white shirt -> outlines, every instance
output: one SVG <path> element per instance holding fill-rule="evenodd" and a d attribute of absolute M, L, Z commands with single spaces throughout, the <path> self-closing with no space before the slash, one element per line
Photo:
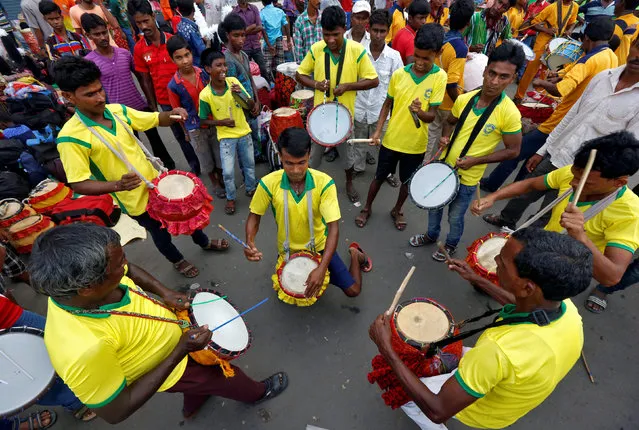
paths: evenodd
<path fill-rule="evenodd" d="M 639 83 L 615 93 L 615 89 L 625 66 L 602 71 L 593 78 L 581 96 L 549 136 L 544 145 L 536 153 L 540 155 L 549 154 L 551 163 L 558 168 L 572 164 L 575 154 L 586 141 L 618 131 L 625 130 L 630 131 L 639 139 Z"/>
<path fill-rule="evenodd" d="M 369 44 L 367 48 L 367 54 L 377 72 L 379 80 L 379 85 L 375 88 L 364 91 L 358 91 L 355 104 L 355 121 L 368 124 L 372 124 L 378 121 L 380 112 L 383 104 L 387 97 L 387 93 L 391 77 L 394 72 L 404 66 L 400 53 L 386 45 L 385 46 L 376 61 L 371 53 Z"/>
<path fill-rule="evenodd" d="M 368 31 L 365 31 L 365 33 L 362 39 L 359 43 L 362 44 L 368 51 L 370 44 L 370 35 Z M 354 40 L 352 36 L 352 29 L 348 29 L 344 34 L 345 39 Z"/>

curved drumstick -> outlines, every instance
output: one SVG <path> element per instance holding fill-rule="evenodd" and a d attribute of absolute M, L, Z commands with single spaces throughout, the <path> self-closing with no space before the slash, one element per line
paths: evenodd
<path fill-rule="evenodd" d="M 243 241 L 238 237 L 232 233 L 220 224 L 218 224 L 218 227 L 228 235 L 234 240 L 245 248 L 248 249 L 250 249 L 250 247 Z"/>
<path fill-rule="evenodd" d="M 396 293 L 393 300 L 392 304 L 386 312 L 386 316 L 390 316 L 396 307 L 402 294 L 411 278 L 416 268 L 415 266 L 412 266 Z"/>
<path fill-rule="evenodd" d="M 260 306 L 269 300 L 269 298 L 266 298 L 261 301 L 255 305 L 254 305 L 241 313 L 225 322 L 211 330 L 211 332 L 214 332 L 220 329 L 238 318 L 242 317 L 244 315 Z"/>
<path fill-rule="evenodd" d="M 592 149 L 589 154 L 589 158 L 588 159 L 585 167 L 582 173 L 582 175 L 576 191 L 575 191 L 573 199 L 571 203 L 575 208 L 582 192 L 590 172 L 594 163 L 597 152 L 597 149 Z"/>

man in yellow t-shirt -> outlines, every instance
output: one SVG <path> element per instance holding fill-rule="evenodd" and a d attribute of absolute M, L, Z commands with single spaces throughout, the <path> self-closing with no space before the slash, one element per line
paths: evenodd
<path fill-rule="evenodd" d="M 597 150 L 595 161 L 578 201 L 574 204 L 572 194 L 554 207 L 550 220 L 545 228 L 551 231 L 561 231 L 565 229 L 569 235 L 582 242 L 592 251 L 594 258 L 594 266 L 593 277 L 603 286 L 588 297 L 586 308 L 599 314 L 606 306 L 604 287 L 613 287 L 620 281 L 639 246 L 639 198 L 626 186 L 629 178 L 639 170 L 639 141 L 629 132 L 623 131 L 593 139 L 585 144 L 575 156 L 573 165 L 558 169 L 546 175 L 528 179 L 511 184 L 473 203 L 473 213 L 479 214 L 492 206 L 495 201 L 511 198 L 536 190 L 557 189 L 561 195 L 575 188 L 579 182 L 591 150 Z M 603 209 L 586 221 L 584 213 L 598 202 L 602 202 Z"/>
<path fill-rule="evenodd" d="M 132 415 L 158 391 L 184 393 L 183 415 L 188 418 L 197 412 L 210 394 L 249 403 L 272 398 L 285 389 L 288 381 L 286 374 L 281 372 L 262 382 L 253 381 L 236 366 L 203 366 L 188 357 L 188 353 L 202 350 L 209 344 L 212 334 L 207 324 L 184 332 L 173 310 L 186 310 L 190 305 L 188 296 L 168 289 L 144 270 L 127 262 L 118 234 L 114 230 L 88 223 L 78 223 L 54 228 L 39 237 L 31 255 L 31 286 L 49 297 L 47 321 L 44 340 L 54 369 L 80 400 L 111 425 L 119 423 Z M 150 297 L 147 292 L 160 297 L 162 302 Z M 233 377 L 225 377 L 231 372 L 235 373 Z"/>
<path fill-rule="evenodd" d="M 319 266 L 310 273 L 306 281 L 305 298 L 315 298 L 324 283 L 327 269 L 330 275 L 330 283 L 338 287 L 350 298 L 360 295 L 362 284 L 361 271 L 367 272 L 372 269 L 372 262 L 355 241 L 348 247 L 351 258 L 350 267 L 346 266 L 336 250 L 339 240 L 339 220 L 341 216 L 334 181 L 326 174 L 308 167 L 312 142 L 306 130 L 298 128 L 288 128 L 280 135 L 278 143 L 283 169 L 269 174 L 261 179 L 250 205 L 250 212 L 246 224 L 246 242 L 249 246 L 243 250 L 248 261 L 261 261 L 262 254 L 255 245 L 255 239 L 260 226 L 261 218 L 271 206 L 277 227 L 277 247 L 279 256 L 290 255 L 296 252 L 306 250 L 323 254 Z M 312 220 L 308 220 L 311 213 Z"/>
<path fill-rule="evenodd" d="M 314 106 L 320 105 L 325 101 L 337 101 L 347 108 L 353 118 L 357 91 L 362 91 L 377 87 L 379 83 L 378 75 L 364 47 L 359 43 L 344 38 L 344 33 L 346 29 L 346 14 L 340 6 L 329 6 L 322 12 L 321 17 L 323 40 L 312 45 L 298 69 L 296 75 L 297 81 L 304 86 L 315 89 Z M 346 190 L 350 200 L 354 202 L 359 201 L 359 196 L 352 183 L 356 155 L 352 147 L 346 146 L 346 154 L 342 154 L 346 178 Z M 317 170 L 320 166 L 325 148 L 316 142 L 312 146 L 310 162 L 310 167 Z M 329 62 L 329 72 L 330 76 L 326 76 L 326 62 Z"/>
<path fill-rule="evenodd" d="M 419 29 L 414 40 L 414 62 L 394 72 L 391 78 L 386 99 L 381 109 L 380 118 L 384 118 L 391 114 L 386 133 L 379 154 L 379 159 L 374 179 L 370 184 L 366 203 L 355 220 L 356 225 L 361 228 L 365 226 L 371 214 L 372 204 L 384 181 L 389 174 L 393 174 L 398 164 L 401 184 L 395 205 L 391 211 L 391 216 L 397 229 L 403 231 L 406 227 L 402 207 L 408 195 L 408 183 L 412 174 L 419 168 L 423 161 L 428 142 L 427 129 L 426 125 L 434 119 L 436 109 L 443 101 L 447 80 L 446 73 L 435 64 L 435 58 L 440 55 L 444 36 L 443 28 L 438 24 L 426 24 Z M 372 137 L 374 143 L 379 145 L 384 125 L 380 120 Z"/>
<path fill-rule="evenodd" d="M 386 37 L 386 43 L 390 44 L 399 30 L 400 30 L 406 26 L 406 18 L 404 14 L 404 10 L 411 4 L 413 0 L 395 0 L 392 5 L 388 10 L 391 17 L 391 25 L 387 36 Z"/>
<path fill-rule="evenodd" d="M 637 8 L 639 8 L 639 0 L 617 0 L 615 3 L 615 27 L 614 34 L 619 38 L 620 43 L 615 52 L 617 56 L 619 66 L 625 65 L 627 60 L 631 44 L 639 37 L 639 17 L 635 15 Z"/>
<path fill-rule="evenodd" d="M 579 358 L 584 342 L 582 319 L 570 298 L 579 294 L 589 286 L 592 269 L 592 254 L 588 248 L 573 238 L 537 229 L 526 229 L 513 233 L 495 260 L 501 288 L 516 298 L 515 303 L 502 307 L 496 322 L 488 325 L 473 347 L 465 352 L 455 372 L 420 379 L 404 364 L 392 347 L 391 338 L 390 318 L 383 313 L 370 326 L 369 335 L 391 368 L 401 387 L 411 400 L 401 409 L 424 430 L 446 429 L 445 422 L 453 417 L 471 428 L 500 429 L 509 427 L 544 401 L 567 374 Z"/>
<path fill-rule="evenodd" d="M 510 7 L 506 14 L 510 24 L 512 37 L 514 38 L 518 37 L 519 29 L 523 23 L 526 13 L 527 0 L 517 0 L 517 2 L 514 6 Z"/>
<path fill-rule="evenodd" d="M 494 163 L 517 157 L 520 150 L 521 140 L 521 116 L 517 108 L 504 92 L 508 85 L 514 81 L 518 69 L 524 64 L 524 51 L 516 45 L 505 43 L 494 49 L 489 57 L 484 76 L 482 89 L 461 95 L 456 100 L 446 123 L 440 140 L 441 160 L 456 170 L 459 180 L 459 188 L 456 194 L 448 204 L 448 220 L 450 228 L 444 246 L 448 255 L 453 255 L 463 234 L 465 215 L 488 163 Z M 417 247 L 436 243 L 439 237 L 443 212 L 443 208 L 428 210 L 428 232 L 412 236 L 409 241 L 411 246 Z M 448 257 L 444 251 L 439 249 L 431 255 L 435 261 L 444 262 Z M 443 177 L 429 185 L 431 190 L 437 189 Z M 499 150 L 494 150 L 502 140 L 506 148 Z M 450 141 L 455 128 L 454 141 Z"/>
<path fill-rule="evenodd" d="M 167 126 L 175 122 L 170 116 L 179 116 L 184 120 L 189 116 L 183 108 L 159 113 L 140 112 L 119 104 L 106 104 L 106 96 L 100 80 L 101 70 L 92 62 L 79 57 L 71 56 L 57 60 L 54 69 L 54 79 L 64 95 L 76 107 L 76 114 L 64 125 L 57 138 L 57 146 L 69 185 L 76 193 L 87 195 L 111 194 L 124 213 L 129 215 L 148 231 L 159 251 L 173 264 L 175 269 L 187 278 L 195 277 L 200 273 L 195 266 L 186 260 L 172 242 L 171 236 L 158 220 L 150 217 L 146 210 L 149 195 L 148 188 L 142 180 L 126 163 L 134 167 L 146 181 L 151 181 L 158 176 L 158 172 L 146 157 L 139 144 L 132 135 L 133 131 L 143 131 L 159 126 Z M 225 239 L 210 240 L 202 230 L 196 230 L 191 236 L 194 242 L 205 250 L 225 250 L 230 246 Z M 114 154 L 104 142 L 108 143 L 119 155 Z"/>

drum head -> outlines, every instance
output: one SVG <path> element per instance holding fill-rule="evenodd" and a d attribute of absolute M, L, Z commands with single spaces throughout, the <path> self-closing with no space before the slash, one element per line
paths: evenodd
<path fill-rule="evenodd" d="M 499 254 L 501 250 L 509 238 L 499 236 L 495 236 L 483 242 L 477 251 L 477 259 L 480 265 L 489 272 L 496 273 L 497 265 L 494 258 Z"/>
<path fill-rule="evenodd" d="M 48 193 L 54 190 L 58 187 L 59 183 L 49 179 L 45 179 L 38 184 L 36 186 L 31 192 L 30 195 L 31 197 L 38 196 Z"/>
<path fill-rule="evenodd" d="M 8 199 L 0 201 L 0 219 L 7 219 L 12 217 L 22 211 L 24 206 L 21 202 L 16 199 Z"/>
<path fill-rule="evenodd" d="M 211 330 L 228 321 L 239 314 L 235 307 L 215 293 L 206 291 L 200 291 L 194 295 L 191 309 L 195 324 L 199 326 L 208 325 Z M 242 318 L 238 318 L 213 333 L 211 341 L 223 348 L 232 352 L 239 352 L 244 350 L 249 346 L 250 340 L 249 332 L 247 326 Z M 215 301 L 197 306 L 198 303 L 211 301 Z"/>
<path fill-rule="evenodd" d="M 314 98 L 314 92 L 310 90 L 302 89 L 303 90 L 298 90 L 293 92 L 291 95 L 292 98 L 299 100 L 305 100 L 309 99 Z"/>
<path fill-rule="evenodd" d="M 516 39 L 507 39 L 507 42 L 518 46 L 524 51 L 525 58 L 529 61 L 533 61 L 535 58 L 535 54 L 533 50 L 527 45 L 520 41 Z"/>
<path fill-rule="evenodd" d="M 283 107 L 281 108 L 275 109 L 272 113 L 273 116 L 284 117 L 289 117 L 297 114 L 297 110 L 287 107 Z"/>
<path fill-rule="evenodd" d="M 569 39 L 558 37 L 553 39 L 548 43 L 548 50 L 551 52 L 555 51 L 559 46 L 565 42 L 569 42 Z"/>
<path fill-rule="evenodd" d="M 184 175 L 178 174 L 170 174 L 160 179 L 157 186 L 159 194 L 169 199 L 175 199 L 177 200 L 185 198 L 191 195 L 195 187 L 194 181 L 190 178 Z"/>
<path fill-rule="evenodd" d="M 464 72 L 464 90 L 468 92 L 478 88 L 483 85 L 483 74 L 488 62 L 488 58 L 486 55 L 477 53 L 469 53 L 470 59 L 466 61 Z"/>
<path fill-rule="evenodd" d="M 51 364 L 43 338 L 43 331 L 26 327 L 16 327 L 0 331 L 0 379 L 5 383 L 0 383 L 0 416 L 10 416 L 18 413 L 35 402 L 45 393 L 55 380 L 55 372 Z"/>
<path fill-rule="evenodd" d="M 305 283 L 310 273 L 319 266 L 318 262 L 307 256 L 299 256 L 289 260 L 282 269 L 281 280 L 282 288 L 286 291 L 295 294 L 304 296 L 303 295 L 306 289 Z"/>
<path fill-rule="evenodd" d="M 523 102 L 525 103 L 521 103 L 521 106 L 535 109 L 550 108 L 551 108 L 551 106 L 544 103 L 532 102 Z"/>
<path fill-rule="evenodd" d="M 456 195 L 459 188 L 459 178 L 452 168 L 445 163 L 437 161 L 423 166 L 414 173 L 410 181 L 409 188 L 409 193 L 412 200 L 417 206 L 423 209 L 434 209 L 442 207 L 451 201 Z"/>
<path fill-rule="evenodd" d="M 331 102 L 316 106 L 308 115 L 307 120 L 307 130 L 314 141 L 320 145 L 330 147 L 335 146 L 345 141 L 351 133 L 352 123 L 352 118 L 348 109 L 342 104 L 335 102 Z"/>
<path fill-rule="evenodd" d="M 42 221 L 43 217 L 42 215 L 32 215 L 18 221 L 10 226 L 9 229 L 10 232 L 17 232 L 27 228 L 36 224 Z"/>
<path fill-rule="evenodd" d="M 426 344 L 435 342 L 447 337 L 451 328 L 451 322 L 445 312 L 437 306 L 431 303 L 419 301 L 409 303 L 405 305 L 401 305 L 400 309 L 396 312 L 395 323 L 397 331 L 403 335 L 407 340 L 411 340 L 420 344 Z"/>
<path fill-rule="evenodd" d="M 276 67 L 276 71 L 283 74 L 284 75 L 294 78 L 297 70 L 300 66 L 295 62 L 287 62 L 281 64 Z"/>

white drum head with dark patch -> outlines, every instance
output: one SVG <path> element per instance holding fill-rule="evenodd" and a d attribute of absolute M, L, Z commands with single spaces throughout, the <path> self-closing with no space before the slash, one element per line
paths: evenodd
<path fill-rule="evenodd" d="M 4 220 L 12 217 L 17 214 L 21 211 L 23 207 L 22 203 L 15 199 L 8 199 L 0 201 L 0 219 Z"/>
<path fill-rule="evenodd" d="M 396 328 L 406 337 L 412 340 L 422 343 L 432 343 L 442 339 L 447 336 L 450 328 L 450 322 L 446 315 L 441 309 L 434 305 L 426 302 L 415 302 L 402 307 L 399 311 L 396 318 Z"/>
<path fill-rule="evenodd" d="M 309 114 L 307 118 L 307 130 L 314 141 L 324 146 L 334 146 L 344 141 L 350 135 L 352 126 L 351 119 L 351 115 L 347 108 L 341 104 L 332 102 L 316 106 Z"/>
<path fill-rule="evenodd" d="M 414 203 L 421 208 L 426 209 L 438 208 L 444 205 L 454 198 L 458 190 L 459 184 L 458 177 L 451 167 L 444 163 L 440 162 L 434 162 L 424 166 L 417 170 L 411 179 L 409 186 L 409 193 Z"/>
<path fill-rule="evenodd" d="M 272 112 L 273 117 L 274 116 L 281 117 L 289 117 L 294 115 L 298 112 L 296 110 L 289 107 L 284 107 L 276 109 Z"/>
<path fill-rule="evenodd" d="M 30 194 L 31 197 L 39 196 L 50 192 L 54 190 L 58 186 L 58 182 L 53 181 L 49 179 L 45 179 L 37 185 Z"/>
<path fill-rule="evenodd" d="M 159 194 L 169 199 L 182 199 L 191 195 L 195 187 L 195 183 L 192 179 L 184 175 L 178 174 L 170 174 L 160 179 L 157 186 Z"/>
<path fill-rule="evenodd" d="M 14 233 L 23 230 L 36 224 L 42 221 L 43 217 L 42 215 L 32 215 L 20 220 L 13 224 L 9 228 L 9 232 Z"/>
<path fill-rule="evenodd" d="M 306 291 L 306 286 L 305 284 L 309 274 L 320 265 L 317 262 L 309 257 L 301 256 L 289 260 L 282 269 L 281 279 L 282 287 L 287 291 L 297 294 L 302 294 Z"/>
<path fill-rule="evenodd" d="M 488 271 L 495 273 L 497 268 L 497 265 L 494 258 L 501 252 L 501 250 L 506 243 L 508 239 L 500 236 L 495 236 L 483 242 L 477 251 L 477 260 L 482 267 Z"/>
<path fill-rule="evenodd" d="M 192 301 L 192 311 L 195 321 L 191 321 L 199 326 L 208 325 L 211 330 L 228 321 L 239 314 L 237 310 L 229 303 L 216 294 L 209 292 L 197 292 Z M 242 318 L 238 318 L 214 332 L 212 336 L 212 341 L 223 348 L 229 351 L 242 351 L 249 346 L 249 332 L 247 326 Z M 215 300 L 214 302 L 198 305 L 197 303 L 210 301 Z"/>

